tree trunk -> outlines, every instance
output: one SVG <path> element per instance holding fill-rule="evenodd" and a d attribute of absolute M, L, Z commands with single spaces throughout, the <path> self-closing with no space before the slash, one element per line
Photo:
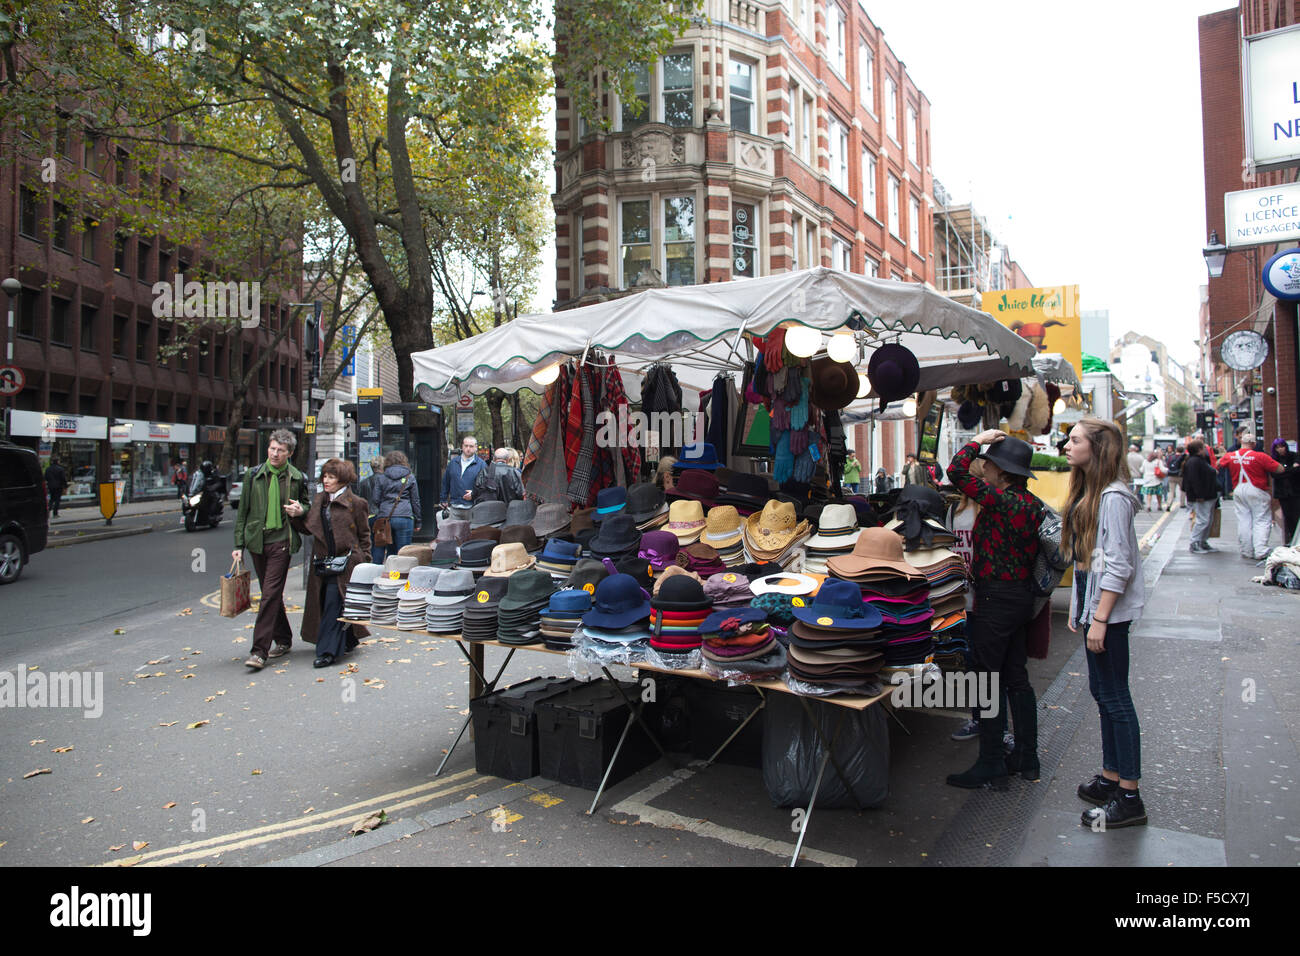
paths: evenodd
<path fill-rule="evenodd" d="M 522 454 L 525 452 L 523 433 L 523 424 L 520 419 L 522 414 L 521 410 L 520 393 L 517 391 L 510 396 L 511 412 L 511 446 Z"/>
<path fill-rule="evenodd" d="M 492 432 L 492 447 L 494 454 L 496 449 L 505 446 L 504 426 L 502 412 L 502 406 L 506 397 L 504 393 L 496 389 L 491 389 L 485 396 L 490 416 Z"/>

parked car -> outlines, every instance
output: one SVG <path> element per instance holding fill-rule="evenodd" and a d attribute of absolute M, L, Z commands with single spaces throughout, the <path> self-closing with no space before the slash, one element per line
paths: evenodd
<path fill-rule="evenodd" d="M 231 482 L 227 497 L 227 501 L 231 508 L 237 508 L 239 503 L 240 497 L 242 490 L 242 480 Z"/>
<path fill-rule="evenodd" d="M 0 584 L 8 584 L 17 580 L 32 555 L 46 549 L 49 522 L 46 486 L 36 453 L 29 449 L 0 440 Z"/>

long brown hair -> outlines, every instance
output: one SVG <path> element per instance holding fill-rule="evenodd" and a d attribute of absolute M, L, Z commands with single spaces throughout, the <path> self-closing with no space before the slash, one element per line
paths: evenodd
<path fill-rule="evenodd" d="M 1090 417 L 1079 421 L 1075 427 L 1083 428 L 1091 447 L 1090 459 L 1085 466 L 1072 468 L 1069 492 L 1062 528 L 1062 550 L 1086 569 L 1090 568 L 1092 552 L 1096 546 L 1098 515 L 1103 491 L 1117 479 L 1127 481 L 1131 479 L 1124 452 L 1125 446 L 1122 432 L 1114 422 Z"/>

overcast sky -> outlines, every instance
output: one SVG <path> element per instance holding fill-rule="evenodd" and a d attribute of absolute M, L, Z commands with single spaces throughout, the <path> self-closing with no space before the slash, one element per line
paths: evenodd
<path fill-rule="evenodd" d="M 1079 284 L 1082 310 L 1109 309 L 1111 341 L 1132 329 L 1162 340 L 1180 362 L 1194 361 L 1200 286 L 1208 282 L 1201 250 L 1206 243 L 1197 16 L 1236 6 L 1228 0 L 1094 0 L 1085 5 L 1046 0 L 868 0 L 866 9 L 931 105 L 932 170 L 958 203 L 969 199 L 1036 285 Z M 554 296 L 554 242 L 545 254 L 537 304 L 547 310 Z"/>

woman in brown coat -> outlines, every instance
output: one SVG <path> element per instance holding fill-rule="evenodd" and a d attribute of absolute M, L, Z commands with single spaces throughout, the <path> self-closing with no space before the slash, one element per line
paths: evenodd
<path fill-rule="evenodd" d="M 371 543 L 368 522 L 368 502 L 350 491 L 348 485 L 357 478 L 351 462 L 334 458 L 322 465 L 321 480 L 325 490 L 316 495 L 308 512 L 293 517 L 295 528 L 312 534 L 314 539 L 313 560 L 331 556 L 348 555 L 346 570 L 340 574 L 324 577 L 312 570 L 305 599 L 301 634 L 302 640 L 316 645 L 317 655 L 314 664 L 317 668 L 329 666 L 341 655 L 353 649 L 368 632 L 360 626 L 340 623 L 346 588 L 354 567 L 370 559 Z M 326 533 L 323 514 L 328 508 L 333 544 Z"/>

